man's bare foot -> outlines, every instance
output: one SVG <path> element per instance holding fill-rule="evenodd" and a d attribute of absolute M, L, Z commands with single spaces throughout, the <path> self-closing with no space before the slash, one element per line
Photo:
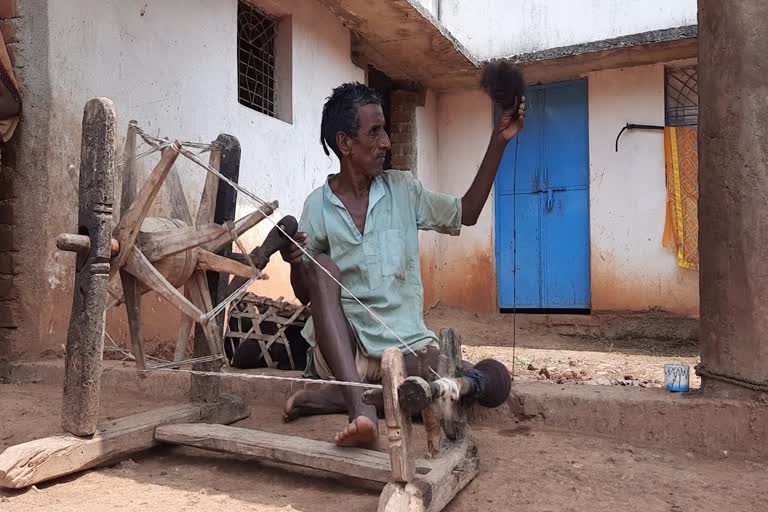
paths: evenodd
<path fill-rule="evenodd" d="M 287 423 L 304 416 L 328 414 L 340 414 L 348 412 L 342 395 L 339 389 L 332 386 L 328 386 L 317 389 L 302 390 L 295 393 L 286 400 L 283 413 L 283 421 Z"/>
<path fill-rule="evenodd" d="M 286 401 L 283 413 L 282 418 L 285 423 L 289 423 L 302 416 L 299 409 L 294 406 L 296 401 L 304 391 L 300 391 L 290 396 Z"/>
<path fill-rule="evenodd" d="M 336 435 L 335 441 L 338 446 L 345 447 L 371 447 L 376 444 L 378 437 L 378 433 L 377 422 L 366 416 L 361 415 L 356 418 L 343 430 Z"/>

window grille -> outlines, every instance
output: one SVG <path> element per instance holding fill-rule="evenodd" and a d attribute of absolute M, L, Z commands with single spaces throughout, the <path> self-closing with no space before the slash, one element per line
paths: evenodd
<path fill-rule="evenodd" d="M 666 68 L 665 73 L 665 125 L 670 126 L 698 126 L 698 78 L 696 66 L 680 68 Z"/>
<path fill-rule="evenodd" d="M 238 4 L 237 26 L 238 34 L 237 44 L 238 62 L 238 100 L 240 104 L 270 116 L 276 117 L 275 73 L 275 38 L 277 26 L 276 20 L 272 19 L 241 0 Z"/>

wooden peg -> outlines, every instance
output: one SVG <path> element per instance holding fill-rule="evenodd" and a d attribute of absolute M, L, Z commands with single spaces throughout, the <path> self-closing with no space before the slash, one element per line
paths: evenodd
<path fill-rule="evenodd" d="M 82 235 L 66 233 L 61 233 L 56 240 L 56 245 L 59 250 L 87 254 L 91 251 L 91 242 L 90 237 L 86 235 Z M 113 257 L 118 254 L 120 246 L 117 240 L 111 238 L 110 245 L 110 256 Z"/>

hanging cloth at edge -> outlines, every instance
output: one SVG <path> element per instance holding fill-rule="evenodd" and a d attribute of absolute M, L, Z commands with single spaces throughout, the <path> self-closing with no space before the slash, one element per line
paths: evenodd
<path fill-rule="evenodd" d="M 698 161 L 697 127 L 665 127 L 664 132 L 665 164 L 667 191 L 666 219 L 663 237 L 663 246 L 672 250 L 676 254 L 679 266 L 686 269 L 699 270 L 698 237 Z"/>

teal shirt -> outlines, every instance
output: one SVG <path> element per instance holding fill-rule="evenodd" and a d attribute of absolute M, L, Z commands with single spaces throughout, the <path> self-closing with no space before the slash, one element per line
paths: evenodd
<path fill-rule="evenodd" d="M 307 250 L 310 255 L 327 254 L 340 269 L 342 284 L 374 312 L 415 351 L 438 339 L 425 325 L 423 314 L 424 299 L 420 268 L 418 230 L 431 230 L 456 236 L 461 230 L 461 198 L 429 191 L 408 171 L 386 171 L 372 182 L 364 235 L 359 232 L 346 208 L 330 188 L 331 175 L 323 186 L 313 191 L 305 202 L 298 230 L 307 233 Z M 357 334 L 360 345 L 367 356 L 380 358 L 386 349 L 394 347 L 406 350 L 397 339 L 346 292 L 342 290 L 341 301 L 344 312 Z M 311 346 L 315 345 L 314 326 L 310 318 L 301 333 Z"/>

